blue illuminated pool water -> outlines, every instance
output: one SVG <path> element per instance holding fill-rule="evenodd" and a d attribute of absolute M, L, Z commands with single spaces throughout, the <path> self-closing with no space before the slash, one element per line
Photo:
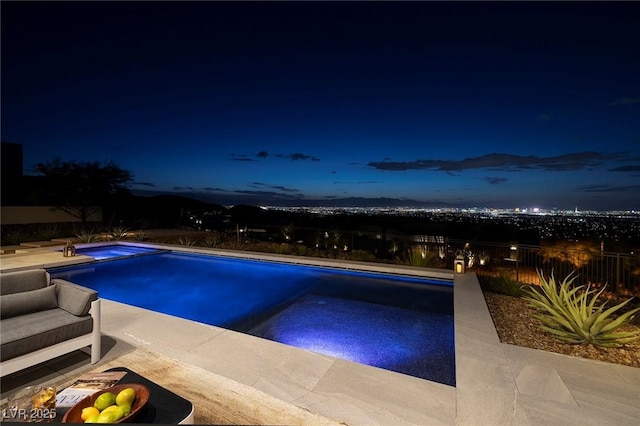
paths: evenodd
<path fill-rule="evenodd" d="M 120 245 L 111 245 L 107 246 L 103 246 L 84 248 L 76 248 L 76 254 L 81 255 L 85 255 L 93 257 L 97 260 L 111 259 L 116 258 L 137 255 L 155 253 L 159 252 L 159 250 L 150 248 L 130 246 Z"/>
<path fill-rule="evenodd" d="M 53 277 L 67 279 L 97 290 L 100 297 L 195 321 L 243 332 L 309 350 L 454 386 L 455 382 L 455 364 L 453 318 L 453 287 L 451 282 L 269 262 L 170 252 L 49 270 Z"/>

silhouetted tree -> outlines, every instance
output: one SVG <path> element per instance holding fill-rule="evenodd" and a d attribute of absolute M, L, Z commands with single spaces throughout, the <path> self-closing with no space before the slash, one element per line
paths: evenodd
<path fill-rule="evenodd" d="M 115 196 L 121 196 L 131 192 L 123 185 L 133 179 L 130 172 L 122 169 L 113 162 L 102 164 L 95 162 L 80 163 L 73 161 L 63 162 L 59 158 L 47 163 L 39 163 L 35 166 L 35 170 L 43 175 L 43 188 L 52 199 L 57 207 L 70 215 L 79 219 L 84 225 L 89 217 Z"/>

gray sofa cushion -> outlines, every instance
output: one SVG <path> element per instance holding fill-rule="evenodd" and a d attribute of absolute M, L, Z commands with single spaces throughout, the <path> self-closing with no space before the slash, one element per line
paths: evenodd
<path fill-rule="evenodd" d="M 0 344 L 2 348 L 0 355 L 0 360 L 6 360 L 44 348 L 49 347 L 60 342 L 91 333 L 93 326 L 93 322 L 90 316 L 79 317 L 69 313 L 62 309 L 57 308 L 10 318 L 2 319 L 2 332 L 0 336 Z"/>
<path fill-rule="evenodd" d="M 11 294 L 19 292 L 35 290 L 46 287 L 49 283 L 49 276 L 44 269 L 38 269 L 36 270 L 32 270 L 4 273 L 0 275 L 0 294 L 3 295 Z"/>
<path fill-rule="evenodd" d="M 62 279 L 53 279 L 51 284 L 55 284 L 57 295 L 58 306 L 63 309 L 75 315 L 82 316 L 87 315 L 91 307 L 91 302 L 97 300 L 98 295 L 96 291 L 70 282 Z"/>
<path fill-rule="evenodd" d="M 58 303 L 55 286 L 50 286 L 40 289 L 4 295 L 0 296 L 0 318 L 4 319 L 17 316 L 46 310 L 58 307 Z M 3 333 L 7 330 L 3 322 Z"/>

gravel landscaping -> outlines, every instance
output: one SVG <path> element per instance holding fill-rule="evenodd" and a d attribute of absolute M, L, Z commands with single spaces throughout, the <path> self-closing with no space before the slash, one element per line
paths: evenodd
<path fill-rule="evenodd" d="M 494 323 L 501 342 L 536 349 L 568 355 L 640 368 L 640 340 L 631 343 L 619 348 L 605 348 L 587 344 L 570 344 L 562 342 L 551 335 L 539 329 L 539 321 L 533 317 L 534 311 L 520 298 L 498 294 L 490 292 L 484 292 L 485 298 Z M 640 328 L 636 325 L 628 325 L 623 330 L 628 331 Z"/>

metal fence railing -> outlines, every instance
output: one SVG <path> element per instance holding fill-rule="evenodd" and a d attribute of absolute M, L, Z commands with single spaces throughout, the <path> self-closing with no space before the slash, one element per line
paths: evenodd
<path fill-rule="evenodd" d="M 367 231 L 355 230 L 322 229 L 311 227 L 258 226 L 265 231 L 253 237 L 273 241 L 285 241 L 311 247 L 329 248 L 333 247 L 348 253 L 356 250 L 369 252 L 380 262 L 400 262 L 407 261 L 406 254 L 408 250 L 419 248 L 422 253 L 431 252 L 434 264 L 429 266 L 453 269 L 456 253 L 464 253 L 465 268 L 476 273 L 480 276 L 494 276 L 502 270 L 508 270 L 519 282 L 537 284 L 539 281 L 538 270 L 547 276 L 552 273 L 560 281 L 573 272 L 577 275 L 575 281 L 576 285 L 589 284 L 598 287 L 606 285 L 608 290 L 620 294 L 633 291 L 640 292 L 640 253 L 630 254 L 606 252 L 587 245 L 565 243 L 560 246 L 543 246 L 458 240 L 439 235 L 411 235 L 385 229 Z M 253 225 L 244 227 L 250 231 Z"/>
<path fill-rule="evenodd" d="M 501 269 L 511 270 L 518 281 L 525 283 L 539 283 L 538 270 L 547 276 L 553 273 L 556 278 L 562 280 L 573 271 L 577 277 L 575 282 L 577 285 L 588 284 L 599 286 L 606 285 L 611 292 L 622 293 L 640 287 L 640 256 L 627 254 L 578 250 L 577 249 L 483 242 L 469 242 L 458 240 L 448 240 L 448 253 L 450 260 L 449 264 L 453 265 L 456 251 L 463 250 L 466 268 L 475 272 L 479 275 L 492 275 Z"/>

